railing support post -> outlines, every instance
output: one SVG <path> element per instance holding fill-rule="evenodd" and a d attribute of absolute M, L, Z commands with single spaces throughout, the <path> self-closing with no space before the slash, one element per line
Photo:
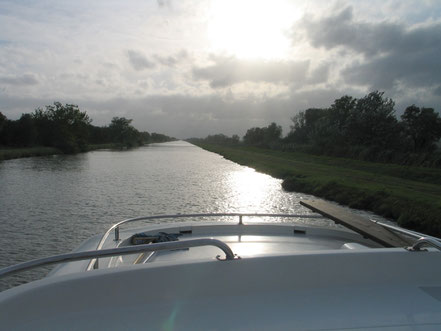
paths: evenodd
<path fill-rule="evenodd" d="M 239 215 L 239 225 L 243 225 L 242 216 L 243 215 Z"/>
<path fill-rule="evenodd" d="M 118 241 L 120 240 L 119 231 L 119 226 L 115 227 L 115 236 L 114 241 Z"/>
<path fill-rule="evenodd" d="M 437 240 L 433 238 L 423 237 L 422 237 L 413 244 L 413 246 L 407 248 L 407 250 L 416 252 L 423 251 L 422 247 L 427 246 L 433 247 L 439 250 L 441 250 L 441 243 Z"/>

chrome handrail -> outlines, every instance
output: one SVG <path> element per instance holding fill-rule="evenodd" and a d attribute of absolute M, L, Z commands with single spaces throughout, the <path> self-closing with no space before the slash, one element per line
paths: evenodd
<path fill-rule="evenodd" d="M 411 237 L 420 239 L 421 238 L 428 238 L 432 239 L 436 241 L 441 241 L 441 238 L 439 238 L 420 233 L 410 230 L 405 229 L 395 226 L 371 219 L 371 221 L 386 228 L 400 233 Z"/>
<path fill-rule="evenodd" d="M 406 248 L 409 250 L 412 251 L 421 251 L 423 246 L 430 246 L 436 248 L 441 251 L 441 244 L 439 241 L 429 237 L 423 237 L 418 240 L 410 247 Z"/>
<path fill-rule="evenodd" d="M 184 214 L 166 215 L 146 216 L 134 218 L 129 218 L 114 224 L 105 232 L 97 246 L 96 250 L 101 250 L 111 231 L 114 230 L 115 234 L 114 240 L 116 241 L 120 239 L 119 234 L 119 227 L 124 224 L 139 221 L 147 220 L 172 219 L 185 218 L 208 217 L 239 217 L 239 225 L 243 224 L 242 217 L 269 217 L 300 218 L 324 218 L 320 215 L 310 215 L 288 214 L 279 214 L 257 213 L 208 213 L 206 214 Z M 97 261 L 96 259 L 92 259 L 88 265 L 87 270 L 93 269 Z"/>
<path fill-rule="evenodd" d="M 235 260 L 235 255 L 229 246 L 220 240 L 209 238 L 204 239 L 199 239 L 176 241 L 152 244 L 148 244 L 126 247 L 101 250 L 77 252 L 36 259 L 0 269 L 0 278 L 7 276 L 14 273 L 47 265 L 76 261 L 85 260 L 92 258 L 125 255 L 142 252 L 182 249 L 194 247 L 207 246 L 215 246 L 222 250 L 225 254 L 225 260 Z M 219 256 L 216 257 L 220 260 Z"/>

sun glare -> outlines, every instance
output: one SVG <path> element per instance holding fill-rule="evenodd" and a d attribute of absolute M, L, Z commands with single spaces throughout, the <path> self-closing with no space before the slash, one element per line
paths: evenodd
<path fill-rule="evenodd" d="M 274 1 L 230 0 L 220 0 L 214 2 L 211 8 L 209 20 L 208 35 L 213 51 L 218 52 L 223 52 L 241 58 L 253 58 L 276 59 L 285 58 L 289 49 L 290 43 L 286 34 L 292 23 L 300 17 L 300 12 L 286 2 L 273 0 Z"/>
<path fill-rule="evenodd" d="M 231 195 L 235 205 L 235 210 L 246 211 L 253 211 L 255 210 L 260 211 L 271 208 L 272 197 L 271 193 L 274 189 L 278 190 L 280 188 L 280 184 L 268 176 L 257 172 L 253 169 L 249 168 L 244 168 L 239 171 L 230 172 L 228 179 L 231 190 Z"/>

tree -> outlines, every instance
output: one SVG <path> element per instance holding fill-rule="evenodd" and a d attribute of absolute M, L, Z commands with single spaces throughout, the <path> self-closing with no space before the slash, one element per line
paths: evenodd
<path fill-rule="evenodd" d="M 151 141 L 157 143 L 165 142 L 170 141 L 176 140 L 175 138 L 167 136 L 168 135 L 156 133 L 155 132 L 151 134 Z"/>
<path fill-rule="evenodd" d="M 329 109 L 327 115 L 330 121 L 337 129 L 340 135 L 344 136 L 346 134 L 347 124 L 349 118 L 354 111 L 357 104 L 357 99 L 347 95 L 337 99 L 336 99 Z"/>
<path fill-rule="evenodd" d="M 248 129 L 244 137 L 243 138 L 245 144 L 250 145 L 262 145 L 264 140 L 264 132 L 262 128 L 254 127 L 249 129 Z"/>
<path fill-rule="evenodd" d="M 411 149 L 415 152 L 421 152 L 425 151 L 428 152 L 433 151 L 436 147 L 435 143 L 441 138 L 441 119 L 438 113 L 435 112 L 433 108 L 420 108 L 414 105 L 407 107 L 403 115 L 401 116 L 403 129 L 411 144 Z"/>
<path fill-rule="evenodd" d="M 31 115 L 34 121 L 36 128 L 37 132 L 36 143 L 43 146 L 53 146 L 52 140 L 53 124 L 49 118 L 47 113 L 41 108 L 37 108 Z"/>
<path fill-rule="evenodd" d="M 81 112 L 78 106 L 70 104 L 63 105 L 59 102 L 54 102 L 54 105 L 46 106 L 46 110 L 42 110 L 41 108 L 37 108 L 32 115 L 34 121 L 37 128 L 38 134 L 37 140 L 41 145 L 52 146 L 59 148 L 66 153 L 74 153 L 80 151 L 85 151 L 87 147 L 89 128 L 91 121 L 86 112 Z"/>
<path fill-rule="evenodd" d="M 0 112 L 0 132 L 1 132 L 3 127 L 7 120 L 6 116 L 4 115 Z"/>
<path fill-rule="evenodd" d="M 142 140 L 143 143 L 147 143 L 151 140 L 151 136 L 149 132 L 145 131 L 141 132 L 140 131 L 140 136 Z"/>
<path fill-rule="evenodd" d="M 127 147 L 129 148 L 138 145 L 142 143 L 141 138 L 138 131 L 131 125 L 132 119 L 128 119 L 124 117 L 113 117 L 111 123 L 109 127 L 112 137 L 113 142 L 117 143 L 122 147 Z"/>
<path fill-rule="evenodd" d="M 268 146 L 271 146 L 271 144 L 275 144 L 279 143 L 281 138 L 282 132 L 282 127 L 274 122 L 272 122 L 269 126 L 263 129 L 264 135 L 264 144 Z"/>
<path fill-rule="evenodd" d="M 255 127 L 248 130 L 245 135 L 243 139 L 245 144 L 263 147 L 273 147 L 280 143 L 282 131 L 282 127 L 274 122 L 272 122 L 269 126 L 262 128 Z"/>
<path fill-rule="evenodd" d="M 6 146 L 6 138 L 5 129 L 4 129 L 6 125 L 8 120 L 7 119 L 5 115 L 3 115 L 0 111 L 0 145 L 5 144 Z"/>
<path fill-rule="evenodd" d="M 310 142 L 315 146 L 327 151 L 338 150 L 345 149 L 348 141 L 348 120 L 355 110 L 357 99 L 346 95 L 334 101 L 330 108 L 317 110 L 310 129 L 308 131 L 308 137 Z"/>
<path fill-rule="evenodd" d="M 31 146 L 35 145 L 36 142 L 37 132 L 33 118 L 30 114 L 23 114 L 17 122 L 15 137 L 15 141 L 17 145 L 22 147 Z"/>
<path fill-rule="evenodd" d="M 240 140 L 240 138 L 237 134 L 233 134 L 235 135 L 232 135 L 231 140 L 233 144 L 239 144 Z"/>
<path fill-rule="evenodd" d="M 293 124 L 290 128 L 291 130 L 287 137 L 287 141 L 299 143 L 308 143 L 311 137 L 311 134 L 316 130 L 315 126 L 322 118 L 326 116 L 327 109 L 315 108 L 309 108 L 291 118 Z"/>
<path fill-rule="evenodd" d="M 399 128 L 395 115 L 394 102 L 392 99 L 384 97 L 384 92 L 374 91 L 357 101 L 354 109 L 350 114 L 347 123 L 347 131 L 346 136 L 349 142 L 356 145 L 369 146 L 375 146 L 383 148 L 389 148 L 396 145 L 399 137 Z"/>

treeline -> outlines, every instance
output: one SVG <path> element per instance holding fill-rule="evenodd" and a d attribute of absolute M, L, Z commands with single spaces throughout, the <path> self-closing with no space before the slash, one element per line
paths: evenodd
<path fill-rule="evenodd" d="M 210 135 L 205 138 L 190 138 L 186 140 L 192 142 L 196 143 L 200 142 L 204 142 L 212 144 L 227 145 L 236 145 L 240 143 L 240 138 L 238 135 L 234 135 L 231 137 L 229 137 L 223 134 L 217 134 L 213 135 Z"/>
<path fill-rule="evenodd" d="M 0 146 L 16 148 L 39 146 L 48 146 L 57 148 L 66 153 L 73 153 L 87 151 L 90 145 L 105 144 L 111 144 L 116 147 L 123 148 L 129 148 L 153 142 L 163 142 L 175 139 L 165 135 L 156 133 L 140 132 L 131 125 L 132 120 L 124 117 L 113 117 L 109 125 L 100 127 L 91 124 L 92 121 L 85 111 L 81 111 L 77 105 L 69 104 L 62 105 L 61 103 L 55 101 L 54 105 L 46 106 L 45 109 L 39 107 L 32 113 L 23 114 L 18 120 L 9 120 L 0 111 Z"/>
<path fill-rule="evenodd" d="M 441 167 L 441 153 L 438 144 L 441 137 L 441 119 L 438 113 L 432 108 L 419 107 L 412 105 L 406 108 L 399 120 L 395 115 L 395 104 L 393 100 L 385 97 L 383 92 L 375 91 L 359 99 L 349 96 L 344 96 L 338 99 L 328 108 L 310 108 L 303 111 L 293 117 L 290 132 L 282 138 L 282 127 L 274 123 L 262 128 L 255 127 L 249 129 L 243 138 L 242 143 L 247 145 L 267 148 L 308 152 L 317 154 L 346 157 L 369 161 L 414 165 L 432 166 Z M 212 136 L 208 136 L 205 141 L 210 142 Z"/>

